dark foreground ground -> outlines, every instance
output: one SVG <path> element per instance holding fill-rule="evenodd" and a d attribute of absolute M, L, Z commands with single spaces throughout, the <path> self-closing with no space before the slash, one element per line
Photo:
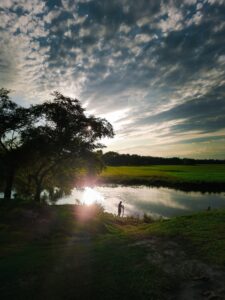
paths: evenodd
<path fill-rule="evenodd" d="M 225 299 L 225 211 L 212 211 L 151 223 L 150 218 L 145 218 L 146 223 L 142 220 L 130 218 L 118 218 L 104 212 L 97 206 L 35 206 L 30 204 L 1 206 L 0 221 L 0 299 L 7 299 L 174 299 Z"/>

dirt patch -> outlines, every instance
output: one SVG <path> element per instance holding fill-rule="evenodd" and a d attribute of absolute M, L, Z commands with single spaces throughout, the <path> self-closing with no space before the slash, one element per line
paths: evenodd
<path fill-rule="evenodd" d="M 188 253 L 179 242 L 160 237 L 151 237 L 151 238 L 134 243 L 130 246 L 140 246 L 148 248 L 147 260 L 152 264 L 159 266 L 165 273 L 174 278 L 175 286 L 177 283 L 177 293 L 168 298 L 176 300 L 225 300 L 225 269 L 221 267 L 210 265 L 197 259 L 192 259 Z"/>

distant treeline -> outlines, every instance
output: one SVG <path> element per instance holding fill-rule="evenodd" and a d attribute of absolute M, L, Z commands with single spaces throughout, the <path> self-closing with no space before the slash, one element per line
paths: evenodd
<path fill-rule="evenodd" d="M 118 154 L 120 153 L 110 151 L 110 152 L 103 154 L 103 160 L 105 164 L 105 165 L 112 166 L 133 166 L 154 165 L 184 165 L 205 164 L 225 164 L 225 160 L 207 159 L 200 159 L 180 158 L 176 157 L 168 158 L 159 157 L 145 156 L 136 155 L 124 154 Z"/>

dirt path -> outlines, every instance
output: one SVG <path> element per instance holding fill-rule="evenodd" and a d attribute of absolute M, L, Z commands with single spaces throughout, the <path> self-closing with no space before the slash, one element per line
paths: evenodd
<path fill-rule="evenodd" d="M 180 243 L 176 241 L 167 239 L 166 238 L 152 237 L 152 238 L 140 241 L 133 244 L 133 246 L 143 246 L 148 248 L 147 260 L 153 264 L 161 267 L 165 273 L 166 273 L 170 276 L 174 277 L 174 285 L 178 285 L 176 294 L 167 299 L 182 300 L 225 300 L 225 269 L 204 263 L 200 260 L 195 259 L 191 259 L 184 247 L 180 245 Z"/>

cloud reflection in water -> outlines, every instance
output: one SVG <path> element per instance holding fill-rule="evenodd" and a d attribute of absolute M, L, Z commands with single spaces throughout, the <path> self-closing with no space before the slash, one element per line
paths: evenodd
<path fill-rule="evenodd" d="M 185 192 L 167 188 L 160 188 L 141 186 L 132 187 L 126 186 L 104 186 L 92 188 L 88 187 L 84 189 L 74 189 L 71 195 L 63 198 L 58 201 L 57 204 L 75 204 L 77 200 L 88 205 L 95 202 L 102 204 L 106 211 L 117 215 L 117 206 L 119 201 L 123 201 L 125 208 L 125 216 L 130 215 L 140 216 L 145 213 L 150 214 L 156 217 L 158 216 L 169 217 L 187 214 L 195 211 L 206 210 L 209 205 L 212 208 L 218 208 L 225 207 L 225 193 L 215 194 L 211 194 L 207 193 L 203 194 L 199 192 Z"/>

